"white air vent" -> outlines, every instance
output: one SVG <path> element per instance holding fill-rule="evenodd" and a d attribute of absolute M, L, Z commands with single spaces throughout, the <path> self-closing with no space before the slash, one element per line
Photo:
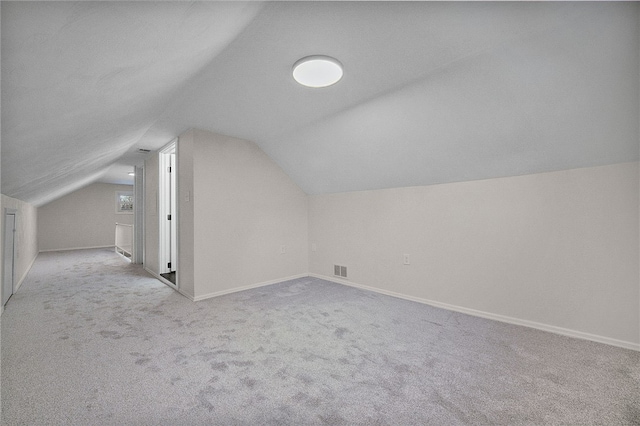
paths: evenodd
<path fill-rule="evenodd" d="M 337 276 L 346 278 L 347 276 L 347 268 L 346 266 L 334 265 L 334 275 Z"/>

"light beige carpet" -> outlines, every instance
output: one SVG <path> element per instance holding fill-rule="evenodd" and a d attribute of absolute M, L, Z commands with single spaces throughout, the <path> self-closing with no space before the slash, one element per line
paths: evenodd
<path fill-rule="evenodd" d="M 105 249 L 41 254 L 22 287 L 7 304 L 2 323 L 2 417 L 5 425 L 173 425 L 342 424 L 346 425 L 473 424 L 640 424 L 640 353 L 482 319 L 309 278 L 305 278 L 194 303 L 147 275 L 144 271 Z"/>

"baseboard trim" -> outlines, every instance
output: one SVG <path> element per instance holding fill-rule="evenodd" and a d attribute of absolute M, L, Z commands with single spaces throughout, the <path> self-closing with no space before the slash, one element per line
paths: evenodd
<path fill-rule="evenodd" d="M 182 295 L 188 299 L 193 302 L 195 302 L 194 297 L 194 296 L 189 294 L 185 292 L 179 288 L 175 287 L 175 290 L 179 292 Z"/>
<path fill-rule="evenodd" d="M 215 292 L 193 297 L 194 302 L 200 301 L 211 298 L 252 289 L 256 288 L 275 284 L 295 279 L 308 277 L 310 274 L 304 273 L 296 275 L 267 281 L 258 283 L 236 288 Z"/>
<path fill-rule="evenodd" d="M 364 285 L 356 283 L 336 277 L 320 275 L 321 274 L 310 273 L 309 276 L 344 285 L 378 293 L 398 298 L 412 301 L 452 311 L 511 324 L 523 326 L 553 333 L 575 338 L 592 341 L 632 350 L 640 351 L 640 344 L 635 343 L 592 334 L 536 322 L 477 310 L 407 295 Z"/>
<path fill-rule="evenodd" d="M 36 256 L 34 256 L 25 272 L 20 279 L 16 284 L 14 289 L 13 291 L 14 295 L 18 290 L 26 278 L 32 267 L 34 263 L 37 258 L 37 253 Z"/>
<path fill-rule="evenodd" d="M 63 248 L 55 249 L 39 250 L 39 253 L 51 252 L 70 251 L 81 250 L 94 249 L 111 248 L 115 249 L 115 245 L 107 245 L 105 246 L 97 246 L 83 247 L 79 247 Z"/>

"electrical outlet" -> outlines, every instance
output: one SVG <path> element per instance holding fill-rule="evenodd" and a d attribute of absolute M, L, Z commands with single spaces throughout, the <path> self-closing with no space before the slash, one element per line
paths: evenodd
<path fill-rule="evenodd" d="M 410 265 L 410 259 L 409 254 L 404 254 L 403 257 L 403 264 L 406 265 Z"/>
<path fill-rule="evenodd" d="M 281 245 L 280 250 L 280 254 L 285 254 L 286 252 L 286 247 L 285 245 Z"/>

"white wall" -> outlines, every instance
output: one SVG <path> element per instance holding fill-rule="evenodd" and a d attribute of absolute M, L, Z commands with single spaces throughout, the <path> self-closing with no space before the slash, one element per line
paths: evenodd
<path fill-rule="evenodd" d="M 179 137 L 176 156 L 178 177 L 177 182 L 178 249 L 178 267 L 177 274 L 179 290 L 190 298 L 195 298 L 194 267 L 194 205 L 192 201 L 193 196 L 194 178 L 193 164 L 194 160 L 194 131 L 190 130 Z"/>
<path fill-rule="evenodd" d="M 3 277 L 2 268 L 0 268 L 0 301 L 3 300 L 2 297 Z M 4 259 L 3 256 L 3 250 L 4 240 L 3 237 L 0 241 L 0 259 Z M 0 215 L 1 219 L 0 220 L 0 229 L 4 229 L 4 214 Z M 0 307 L 0 331 L 1 329 L 1 316 L 4 311 L 4 307 Z M 1 201 L 2 196 L 0 199 L 0 211 L 4 212 Z M 0 402 L 0 420 L 2 417 L 2 405 Z M 1 348 L 1 332 L 0 335 L 0 353 L 2 353 Z M 0 3 L 0 23 L 1 21 L 1 1 Z M 0 395 L 2 394 L 1 389 L 1 379 L 0 382 Z M 0 139 L 0 153 L 1 151 L 1 137 Z M 1 371 L 1 361 L 0 363 L 0 373 Z M 2 133 L 0 128 L 0 135 Z M 0 76 L 0 82 L 1 80 L 1 74 Z M 1 117 L 1 110 L 0 115 Z M 1 177 L 1 170 L 0 175 Z M 1 181 L 0 186 L 1 188 Z M 1 34 L 1 28 L 0 31 Z"/>
<path fill-rule="evenodd" d="M 2 226 L 4 223 L 4 208 L 16 209 L 16 221 L 14 271 L 14 293 L 18 290 L 36 258 L 38 253 L 38 238 L 37 231 L 39 218 L 38 213 L 38 209 L 34 206 L 26 202 L 3 195 L 2 196 Z M 2 228 L 4 233 L 4 225 Z M 2 239 L 4 242 L 4 234 Z"/>
<path fill-rule="evenodd" d="M 133 191 L 133 185 L 117 185 L 102 183 L 94 183 L 49 203 L 39 208 L 38 236 L 41 251 L 59 250 L 83 248 L 113 246 L 115 242 L 115 223 L 133 224 L 133 214 L 116 214 L 116 191 Z"/>
<path fill-rule="evenodd" d="M 346 265 L 351 282 L 415 298 L 561 328 L 602 337 L 612 343 L 633 346 L 639 344 L 639 187 L 638 162 L 506 178 L 430 186 L 309 196 L 309 242 L 317 244 L 317 251 L 310 251 L 310 273 L 332 277 L 334 264 Z M 403 254 L 410 254 L 410 265 L 403 265 Z"/>
<path fill-rule="evenodd" d="M 193 187 L 190 198 L 193 205 L 193 229 L 194 295 L 197 299 L 271 281 L 308 274 L 307 197 L 275 163 L 254 143 L 195 129 L 192 133 Z M 180 185 L 180 224 L 184 223 L 189 208 L 184 206 L 187 187 Z M 179 161 L 184 165 L 185 152 L 179 147 Z M 280 254 L 281 246 L 285 246 L 286 253 Z M 186 248 L 181 243 L 181 251 Z"/>
<path fill-rule="evenodd" d="M 145 159 L 144 169 L 145 206 L 144 210 L 145 232 L 144 262 L 144 267 L 156 274 L 159 274 L 159 261 L 158 257 L 159 231 L 158 202 L 159 174 L 159 157 L 157 152 L 154 152 Z"/>

